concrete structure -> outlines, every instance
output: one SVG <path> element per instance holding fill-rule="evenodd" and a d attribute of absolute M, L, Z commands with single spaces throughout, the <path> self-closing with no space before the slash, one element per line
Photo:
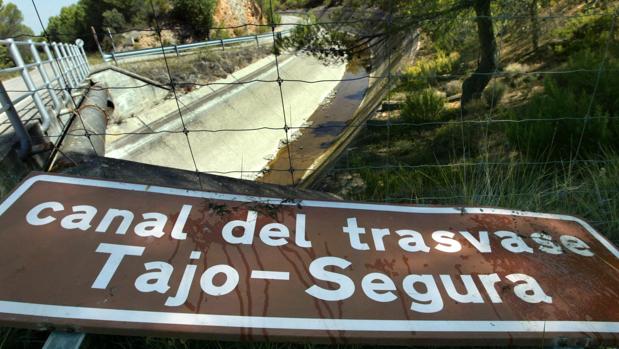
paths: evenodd
<path fill-rule="evenodd" d="M 157 104 L 163 101 L 166 96 L 170 93 L 169 87 L 161 85 L 155 81 L 146 78 L 114 66 L 108 66 L 91 74 L 90 79 L 95 82 L 105 83 L 106 86 L 110 86 L 125 87 L 121 89 L 108 89 L 109 96 L 114 106 L 114 113 L 109 116 L 110 123 L 120 122 L 124 119 L 139 115 L 145 111 L 151 109 Z"/>
<path fill-rule="evenodd" d="M 316 199 L 339 200 L 340 198 L 333 194 L 314 191 L 285 186 L 260 183 L 220 176 L 205 174 L 198 175 L 194 172 L 155 166 L 122 160 L 96 157 L 76 157 L 79 166 L 61 169 L 57 172 L 74 175 L 116 180 L 137 183 L 143 183 L 168 187 L 247 195 L 263 196 L 267 197 Z"/>
<path fill-rule="evenodd" d="M 217 83 L 234 82 L 252 80 L 268 80 L 268 82 L 254 82 L 246 84 L 228 85 L 221 84 L 203 87 L 179 98 L 184 124 L 190 132 L 189 137 L 199 171 L 226 175 L 238 178 L 255 179 L 275 155 L 285 139 L 283 111 L 274 58 L 270 56 L 242 69 Z M 195 170 L 185 135 L 181 132 L 183 127 L 176 103 L 173 99 L 161 103 L 120 125 L 110 124 L 107 132 L 112 134 L 107 140 L 105 156 L 188 170 Z M 282 85 L 286 122 L 289 127 L 301 127 L 314 111 L 336 86 L 345 72 L 345 64 L 326 65 L 317 59 L 306 55 L 285 54 L 279 57 L 280 77 L 285 80 L 330 80 L 311 84 L 301 82 L 285 81 Z M 133 134 L 117 136 L 122 133 L 147 131 L 151 134 Z M 152 134 L 152 131 L 177 132 Z M 208 132 L 203 130 L 221 130 L 217 132 Z M 289 130 L 289 139 L 295 136 Z"/>

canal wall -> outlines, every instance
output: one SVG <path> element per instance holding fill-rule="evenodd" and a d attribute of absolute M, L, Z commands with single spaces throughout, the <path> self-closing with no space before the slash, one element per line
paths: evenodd
<path fill-rule="evenodd" d="M 393 36 L 389 39 L 377 44 L 370 42 L 368 46 L 371 47 L 371 65 L 369 85 L 363 100 L 350 121 L 339 137 L 321 156 L 317 158 L 297 185 L 302 188 L 312 188 L 334 165 L 357 135 L 362 131 L 367 121 L 377 112 L 390 90 L 397 81 L 397 73 L 405 66 L 413 61 L 419 44 L 419 31 L 415 30 L 405 35 Z"/>

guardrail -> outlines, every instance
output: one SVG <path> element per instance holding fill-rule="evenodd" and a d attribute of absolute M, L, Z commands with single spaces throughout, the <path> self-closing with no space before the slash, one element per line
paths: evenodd
<path fill-rule="evenodd" d="M 107 62 L 112 61 L 116 62 L 119 60 L 136 57 L 152 55 L 158 55 L 163 53 L 180 55 L 180 53 L 197 49 L 215 46 L 220 46 L 224 49 L 225 45 L 250 42 L 255 42 L 258 46 L 261 40 L 272 40 L 274 35 L 270 32 L 264 34 L 243 36 L 226 39 L 219 39 L 179 45 L 172 45 L 161 47 L 116 52 L 114 49 L 110 53 L 101 52 L 103 60 Z M 292 30 L 288 29 L 275 33 L 279 37 L 288 36 Z"/>
<path fill-rule="evenodd" d="M 0 40 L 0 45 L 6 46 L 9 54 L 15 65 L 14 67 L 0 69 L 0 73 L 19 72 L 24 85 L 17 88 L 7 88 L 8 92 L 13 94 L 7 103 L 5 99 L 0 107 L 0 115 L 14 108 L 19 112 L 33 103 L 41 118 L 41 127 L 44 131 L 48 129 L 53 121 L 50 112 L 56 115 L 67 105 L 71 98 L 70 89 L 78 87 L 83 80 L 87 77 L 90 71 L 90 66 L 83 48 L 74 44 L 60 43 L 35 42 L 31 40 L 25 41 L 16 41 L 12 39 Z M 17 96 L 13 90 L 26 91 Z M 28 98 L 32 98 L 30 103 L 23 104 Z M 25 55 L 31 63 L 26 63 L 24 57 Z M 41 59 L 42 55 L 45 59 Z"/>

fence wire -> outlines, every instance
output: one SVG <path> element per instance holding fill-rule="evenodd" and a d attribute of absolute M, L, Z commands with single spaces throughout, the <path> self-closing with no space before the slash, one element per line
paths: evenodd
<path fill-rule="evenodd" d="M 81 113 L 80 108 L 74 97 L 67 77 L 63 69 L 61 68 L 59 60 L 53 60 L 56 64 L 62 78 L 63 84 L 65 86 L 65 90 L 69 98 L 71 105 L 76 116 L 81 125 L 82 129 L 84 132 L 83 136 L 85 136 L 93 150 L 94 154 L 99 156 L 103 156 L 106 154 L 98 154 L 97 150 L 91 138 L 89 131 L 84 122 Z M 39 11 L 34 0 L 31 0 L 39 23 L 41 25 L 42 31 L 46 39 L 51 42 L 49 35 L 42 20 L 40 16 Z"/>

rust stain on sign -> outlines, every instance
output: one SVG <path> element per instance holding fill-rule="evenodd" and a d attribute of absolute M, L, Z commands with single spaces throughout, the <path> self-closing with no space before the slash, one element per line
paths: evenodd
<path fill-rule="evenodd" d="M 481 208 L 462 208 L 405 206 L 326 201 L 297 201 L 194 191 L 38 173 L 26 179 L 0 206 L 0 321 L 11 326 L 49 326 L 107 333 L 174 335 L 204 338 L 256 339 L 397 344 L 538 344 L 561 340 L 579 344 L 619 344 L 619 250 L 585 222 L 570 216 Z"/>

